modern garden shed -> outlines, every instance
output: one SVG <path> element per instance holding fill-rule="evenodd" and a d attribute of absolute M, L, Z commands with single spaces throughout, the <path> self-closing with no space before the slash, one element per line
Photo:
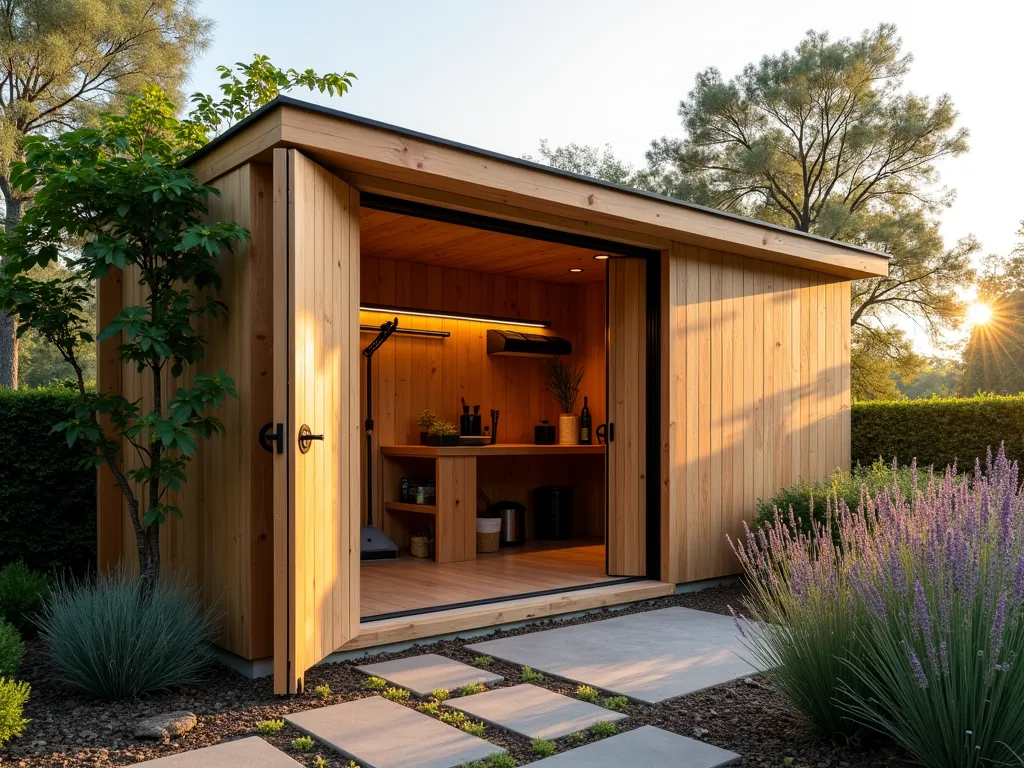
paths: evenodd
<path fill-rule="evenodd" d="M 239 397 L 221 407 L 226 433 L 205 445 L 179 500 L 185 519 L 170 521 L 163 537 L 164 568 L 192 579 L 222 617 L 219 645 L 254 668 L 271 657 L 278 692 L 301 690 L 304 671 L 331 654 L 670 594 L 680 584 L 724 576 L 738 571 L 725 539 L 754 515 L 756 501 L 800 477 L 814 480 L 850 463 L 850 280 L 887 274 L 887 259 L 874 252 L 621 187 L 281 97 L 216 139 L 189 160 L 197 176 L 221 190 L 209 216 L 239 222 L 251 231 L 251 243 L 224 257 L 222 298 L 230 314 L 202 329 L 210 343 L 203 369 L 225 369 L 238 383 Z M 559 421 L 559 407 L 546 392 L 546 358 L 554 351 L 582 371 L 581 391 L 605 440 L 548 442 L 537 423 Z M 463 401 L 499 413 L 493 439 L 424 446 L 415 420 L 424 409 L 456 423 Z M 99 470 L 98 558 L 102 568 L 133 559 L 134 543 L 112 476 Z M 114 339 L 100 344 L 97 383 L 102 390 L 144 394 L 136 371 L 119 363 Z M 139 287 L 129 274 L 113 273 L 98 286 L 100 323 L 138 298 Z M 361 529 L 369 517 L 398 549 L 398 559 L 361 559 Z M 505 504 L 499 552 L 477 552 L 477 520 Z M 364 353 L 382 324 L 396 317 L 399 329 L 369 357 Z M 373 427 L 367 450 L 367 409 L 373 404 Z M 551 510 L 552 488 L 561 493 L 560 509 Z"/>

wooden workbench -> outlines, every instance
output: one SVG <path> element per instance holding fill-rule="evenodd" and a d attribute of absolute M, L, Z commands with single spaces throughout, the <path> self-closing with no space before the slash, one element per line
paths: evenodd
<path fill-rule="evenodd" d="M 384 506 L 385 513 L 417 513 L 435 516 L 435 559 L 438 564 L 476 559 L 477 477 L 477 457 L 506 456 L 547 456 L 602 455 L 605 451 L 605 445 L 574 445 L 496 444 L 479 446 L 450 446 L 398 445 L 381 447 L 385 491 Z M 435 505 L 401 503 L 397 499 L 402 472 L 396 461 L 403 459 L 430 459 L 434 460 Z"/>

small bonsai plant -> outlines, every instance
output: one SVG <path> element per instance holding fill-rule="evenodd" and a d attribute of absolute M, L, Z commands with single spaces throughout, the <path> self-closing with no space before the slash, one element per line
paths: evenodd
<path fill-rule="evenodd" d="M 426 443 L 426 438 L 429 433 L 430 428 L 438 421 L 438 417 L 436 413 L 429 409 L 424 409 L 419 415 L 416 422 L 420 429 L 421 443 Z"/>
<path fill-rule="evenodd" d="M 432 424 L 428 430 L 428 437 L 430 444 L 437 445 L 449 445 L 458 443 L 458 432 L 454 425 L 450 422 L 441 420 Z"/>
<path fill-rule="evenodd" d="M 548 377 L 547 390 L 558 403 L 563 414 L 572 414 L 580 392 L 582 378 L 584 373 L 583 367 L 565 362 L 558 358 L 552 358 L 548 364 Z"/>

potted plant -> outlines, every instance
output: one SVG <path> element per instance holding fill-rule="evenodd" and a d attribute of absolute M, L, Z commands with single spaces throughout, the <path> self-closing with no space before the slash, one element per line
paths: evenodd
<path fill-rule="evenodd" d="M 424 409 L 419 415 L 416 422 L 420 429 L 420 436 L 421 444 L 425 445 L 428 444 L 427 440 L 430 427 L 434 425 L 438 420 L 437 414 L 433 411 L 429 409 Z"/>
<path fill-rule="evenodd" d="M 428 428 L 427 444 L 437 446 L 454 446 L 460 443 L 458 432 L 454 425 L 447 421 L 437 421 Z"/>
<path fill-rule="evenodd" d="M 558 358 L 552 358 L 548 364 L 548 378 L 547 389 L 553 396 L 563 411 L 559 417 L 559 445 L 577 445 L 579 440 L 578 417 L 573 413 L 576 400 L 579 395 L 581 383 L 584 371 L 582 366 L 565 362 Z"/>

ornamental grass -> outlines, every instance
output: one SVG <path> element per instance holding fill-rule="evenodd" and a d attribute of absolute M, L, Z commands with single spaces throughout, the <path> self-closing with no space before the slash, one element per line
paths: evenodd
<path fill-rule="evenodd" d="M 746 607 L 760 629 L 745 634 L 748 646 L 762 664 L 776 666 L 770 674 L 778 687 L 820 732 L 853 736 L 860 729 L 891 739 L 925 768 L 965 768 L 984 765 L 1019 765 L 1024 751 L 1024 508 L 1018 466 L 1001 451 L 960 478 L 953 466 L 940 478 L 931 473 L 911 497 L 903 496 L 899 482 L 872 495 L 864 492 L 855 512 L 840 499 L 809 535 L 777 514 L 774 524 L 751 533 L 733 546 L 753 585 Z"/>

